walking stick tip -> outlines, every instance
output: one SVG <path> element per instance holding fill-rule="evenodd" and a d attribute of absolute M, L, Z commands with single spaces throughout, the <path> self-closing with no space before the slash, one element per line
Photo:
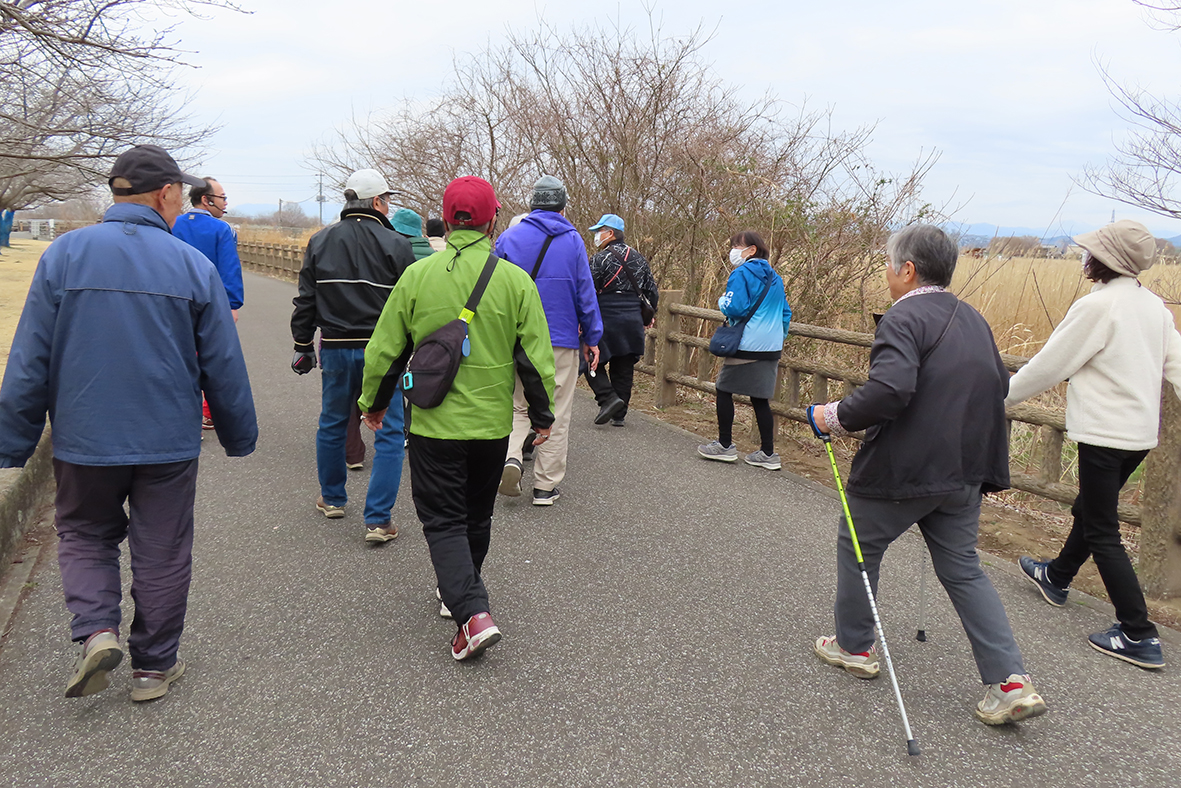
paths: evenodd
<path fill-rule="evenodd" d="M 919 756 L 921 753 L 918 745 L 916 739 L 909 739 L 907 742 L 907 751 L 909 756 Z"/>

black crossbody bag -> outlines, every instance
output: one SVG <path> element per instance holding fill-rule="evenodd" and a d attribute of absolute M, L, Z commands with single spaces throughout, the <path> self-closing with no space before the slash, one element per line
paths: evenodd
<path fill-rule="evenodd" d="M 469 324 L 484 293 L 499 260 L 494 253 L 491 253 L 459 317 L 447 323 L 423 339 L 414 349 L 402 378 L 403 391 L 407 400 L 420 408 L 428 409 L 439 406 L 444 400 L 452 386 L 463 358 L 470 354 Z"/>

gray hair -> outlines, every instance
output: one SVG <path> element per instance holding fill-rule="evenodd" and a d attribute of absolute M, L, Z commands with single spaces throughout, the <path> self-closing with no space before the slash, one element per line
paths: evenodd
<path fill-rule="evenodd" d="M 355 191 L 351 189 L 346 189 L 344 193 L 344 197 L 346 201 L 344 207 L 345 210 L 365 209 L 372 209 L 373 205 L 373 198 L 365 199 L 359 199 Z"/>
<path fill-rule="evenodd" d="M 934 285 L 946 287 L 950 284 L 959 256 L 959 250 L 955 242 L 937 226 L 915 223 L 891 235 L 886 244 L 886 250 L 892 270 L 897 274 L 905 261 L 913 262 L 919 282 L 923 285 Z"/>

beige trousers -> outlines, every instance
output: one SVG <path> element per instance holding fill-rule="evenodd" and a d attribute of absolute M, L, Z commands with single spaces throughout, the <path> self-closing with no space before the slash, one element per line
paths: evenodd
<path fill-rule="evenodd" d="M 534 456 L 534 488 L 545 491 L 551 491 L 565 478 L 569 429 L 572 411 L 572 405 L 579 367 L 579 349 L 553 347 L 555 362 L 554 401 L 554 421 L 549 439 L 536 448 Z M 523 443 L 531 428 L 521 382 L 518 377 L 514 393 L 513 429 L 510 436 L 507 457 L 521 461 Z"/>

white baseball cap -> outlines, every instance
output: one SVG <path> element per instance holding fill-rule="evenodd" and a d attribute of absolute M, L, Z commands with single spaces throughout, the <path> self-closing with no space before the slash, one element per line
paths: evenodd
<path fill-rule="evenodd" d="M 345 189 L 354 191 L 359 199 L 368 199 L 389 193 L 392 191 L 383 176 L 376 169 L 363 169 L 355 172 L 347 179 Z"/>

